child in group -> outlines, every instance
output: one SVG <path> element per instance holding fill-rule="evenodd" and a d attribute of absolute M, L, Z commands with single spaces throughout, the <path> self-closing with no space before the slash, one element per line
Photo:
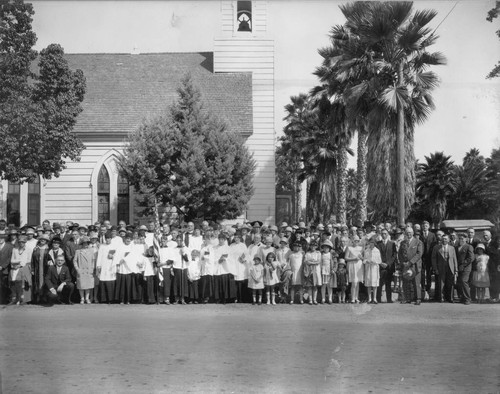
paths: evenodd
<path fill-rule="evenodd" d="M 262 289 L 264 288 L 263 275 L 264 268 L 262 262 L 260 258 L 256 256 L 253 260 L 254 261 L 254 265 L 250 267 L 249 273 L 249 277 L 248 286 L 252 291 L 252 306 L 258 301 L 258 305 L 262 305 Z"/>
<path fill-rule="evenodd" d="M 332 253 L 333 245 L 330 240 L 324 240 L 321 245 L 321 273 L 322 277 L 321 296 L 322 298 L 321 303 L 324 305 L 326 297 L 326 290 L 328 287 L 328 303 L 331 304 L 333 303 L 333 289 L 337 287 L 337 280 L 336 276 L 337 266 L 337 261 L 336 256 Z"/>
<path fill-rule="evenodd" d="M 20 261 L 11 261 L 11 268 L 9 274 L 9 285 L 11 292 L 11 301 L 8 305 L 19 305 L 23 303 L 24 295 L 24 290 L 29 288 L 31 284 L 31 280 L 30 276 L 26 274 L 26 270 L 22 267 Z"/>
<path fill-rule="evenodd" d="M 317 298 L 318 286 L 322 286 L 321 269 L 320 262 L 321 264 L 321 253 L 317 249 L 318 245 L 316 241 L 312 241 L 310 245 L 310 249 L 305 255 L 304 259 L 303 272 L 304 279 L 303 286 L 307 289 L 309 302 L 310 305 L 317 305 Z"/>
<path fill-rule="evenodd" d="M 485 254 L 485 249 L 484 244 L 481 243 L 476 246 L 476 269 L 473 273 L 473 278 L 472 282 L 473 286 L 477 289 L 477 295 L 478 303 L 483 303 L 485 298 L 485 289 L 490 286 L 490 280 L 489 276 L 488 269 L 489 256 Z"/>
<path fill-rule="evenodd" d="M 279 279 L 277 273 L 277 269 L 278 265 L 275 253 L 271 252 L 266 255 L 266 259 L 264 267 L 264 278 L 263 278 L 266 291 L 266 305 L 276 305 L 275 298 L 275 286 L 279 283 Z"/>
<path fill-rule="evenodd" d="M 201 272 L 200 251 L 194 248 L 191 253 L 191 260 L 187 263 L 188 267 L 188 294 L 189 302 L 196 304 L 198 304 L 199 294 L 198 287 L 201 276 Z"/>
<path fill-rule="evenodd" d="M 295 293 L 298 289 L 300 297 L 300 303 L 303 304 L 302 281 L 302 269 L 304 257 L 304 253 L 301 249 L 301 245 L 298 241 L 292 244 L 292 252 L 288 256 L 288 261 L 292 272 L 291 279 L 291 288 L 290 293 L 291 297 L 290 304 L 294 304 Z"/>
<path fill-rule="evenodd" d="M 346 268 L 346 264 L 345 260 L 342 258 L 338 260 L 338 267 L 336 275 L 337 279 L 337 287 L 339 294 L 339 303 L 345 303 L 346 301 L 346 293 L 347 285 L 349 281 L 348 276 L 348 272 Z"/>

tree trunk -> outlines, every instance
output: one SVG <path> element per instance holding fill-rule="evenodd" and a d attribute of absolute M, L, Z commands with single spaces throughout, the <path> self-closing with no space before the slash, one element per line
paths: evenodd
<path fill-rule="evenodd" d="M 397 192 L 398 196 L 398 225 L 404 225 L 405 219 L 405 193 L 404 176 L 405 172 L 404 151 L 404 107 L 398 102 L 398 106 L 397 143 L 397 150 L 398 164 L 397 168 L 398 180 Z M 398 76 L 398 87 L 403 83 L 403 62 L 401 61 L 399 65 Z"/>
<path fill-rule="evenodd" d="M 346 224 L 347 195 L 347 152 L 345 148 L 341 148 L 339 157 L 338 166 L 338 173 L 337 190 L 338 194 L 337 205 L 337 222 L 342 224 Z"/>
<path fill-rule="evenodd" d="M 366 128 L 363 124 L 358 130 L 357 169 L 358 182 L 357 183 L 357 194 L 356 221 L 358 226 L 363 226 L 363 225 L 367 218 L 367 143 L 368 133 Z"/>

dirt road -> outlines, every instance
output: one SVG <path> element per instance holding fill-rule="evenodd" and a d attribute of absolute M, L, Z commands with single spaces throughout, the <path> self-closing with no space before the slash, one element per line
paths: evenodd
<path fill-rule="evenodd" d="M 234 305 L 144 306 L 84 305 L 44 307 L 34 306 L 10 307 L 0 310 L 0 368 L 4 393 L 67 393 L 81 392 L 104 393 L 243 392 L 284 392 L 288 393 L 323 392 L 355 393 L 360 392 L 440 392 L 500 392 L 500 305 L 427 304 L 420 306 L 394 304 L 302 306 L 298 305 L 256 306 L 238 304 Z"/>

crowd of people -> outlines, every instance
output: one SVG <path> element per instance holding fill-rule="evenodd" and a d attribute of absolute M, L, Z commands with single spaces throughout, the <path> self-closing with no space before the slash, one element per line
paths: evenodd
<path fill-rule="evenodd" d="M 303 221 L 297 224 L 265 225 L 259 221 L 224 226 L 204 221 L 197 226 L 189 221 L 181 229 L 152 221 L 140 226 L 127 225 L 123 220 L 115 226 L 108 221 L 87 226 L 72 222 L 58 223 L 43 222 L 41 226 L 16 228 L 0 219 L 0 303 L 12 305 L 68 303 L 166 304 L 250 302 L 254 304 L 300 303 L 319 304 L 368 302 L 374 304 L 396 301 L 420 305 L 422 301 L 461 302 L 466 305 L 472 302 L 498 302 L 500 286 L 500 254 L 498 238 L 493 239 L 490 231 L 483 231 L 480 238 L 471 227 L 464 233 L 432 231 L 428 222 L 398 226 L 389 223 L 373 224 L 368 222 L 359 228 L 336 224 L 307 226 Z"/>

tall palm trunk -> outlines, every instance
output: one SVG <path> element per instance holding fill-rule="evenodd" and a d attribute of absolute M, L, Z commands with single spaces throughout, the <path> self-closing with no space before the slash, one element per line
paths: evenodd
<path fill-rule="evenodd" d="M 356 221 L 358 225 L 363 225 L 367 218 L 367 146 L 368 132 L 366 127 L 363 124 L 358 131 L 357 163 L 357 174 L 358 178 L 357 187 L 357 194 Z"/>
<path fill-rule="evenodd" d="M 347 155 L 347 151 L 344 146 L 340 151 L 338 163 L 337 184 L 337 191 L 338 195 L 337 204 L 337 222 L 344 224 L 346 223 L 347 199 L 347 161 L 348 163 Z"/>
<path fill-rule="evenodd" d="M 397 155 L 398 159 L 397 174 L 398 184 L 397 188 L 398 202 L 398 224 L 403 226 L 405 219 L 405 188 L 404 179 L 405 169 L 404 164 L 405 160 L 404 155 L 404 109 L 402 103 L 398 101 L 397 112 L 398 116 L 397 131 Z M 400 60 L 398 72 L 398 84 L 400 88 L 403 83 L 403 62 Z"/>

